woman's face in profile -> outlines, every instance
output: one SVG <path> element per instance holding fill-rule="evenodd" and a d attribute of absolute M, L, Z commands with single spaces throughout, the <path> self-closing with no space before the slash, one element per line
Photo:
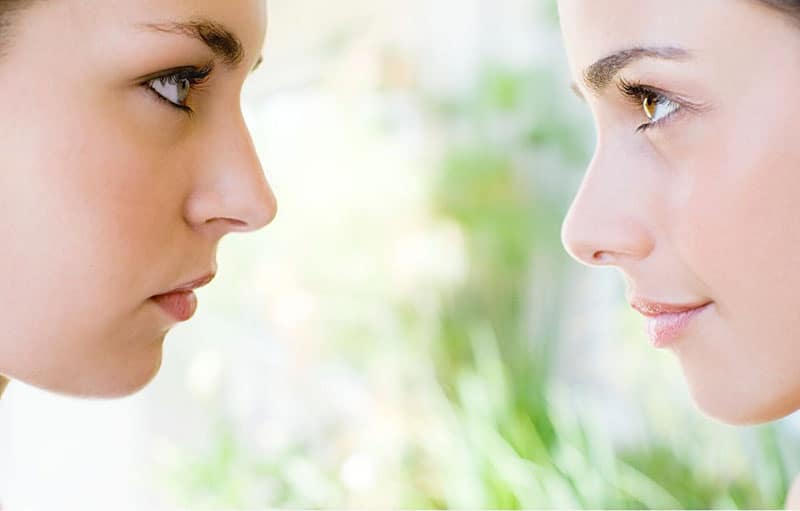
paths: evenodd
<path fill-rule="evenodd" d="M 696 316 L 669 347 L 679 359 L 696 403 L 709 414 L 730 423 L 753 423 L 776 419 L 800 408 L 800 229 L 797 219 L 800 211 L 800 102 L 795 101 L 800 75 L 800 27 L 793 18 L 768 8 L 756 0 L 674 0 L 668 3 L 652 0 L 559 0 L 560 17 L 573 80 L 594 115 L 597 138 L 594 154 L 562 229 L 563 242 L 572 256 L 586 264 L 615 266 L 625 275 L 629 300 L 643 299 L 664 304 L 711 304 Z"/>
<path fill-rule="evenodd" d="M 0 262 L 4 270 L 0 318 L 0 373 L 46 389 L 70 394 L 109 397 L 130 394 L 148 383 L 160 368 L 163 336 L 178 319 L 151 299 L 216 271 L 216 245 L 226 233 L 258 229 L 272 220 L 277 208 L 240 110 L 240 90 L 260 57 L 266 29 L 265 0 L 40 0 L 14 20 L 12 32 L 2 28 L 8 42 L 0 59 L 0 236 L 4 241 Z"/>

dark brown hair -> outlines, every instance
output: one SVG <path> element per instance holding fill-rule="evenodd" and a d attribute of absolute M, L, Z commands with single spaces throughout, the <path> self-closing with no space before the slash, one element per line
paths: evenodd
<path fill-rule="evenodd" d="M 773 8 L 782 12 L 797 17 L 800 21 L 800 0 L 757 0 L 769 7 Z"/>
<path fill-rule="evenodd" d="M 22 10 L 29 7 L 35 2 L 41 0 L 0 0 L 0 56 L 4 55 L 10 40 L 13 39 L 13 27 L 18 16 Z"/>

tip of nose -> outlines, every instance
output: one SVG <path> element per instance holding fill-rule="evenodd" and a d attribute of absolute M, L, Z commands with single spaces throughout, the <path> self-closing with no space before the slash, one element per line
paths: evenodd
<path fill-rule="evenodd" d="M 217 226 L 220 234 L 231 233 L 235 232 L 244 233 L 256 231 L 265 227 L 271 223 L 275 218 L 277 214 L 277 202 L 270 190 L 267 195 L 260 199 L 247 204 L 241 204 L 238 211 L 234 211 L 226 215 L 210 216 L 203 221 L 204 224 Z"/>
<path fill-rule="evenodd" d="M 560 236 L 562 245 L 565 251 L 571 258 L 580 263 L 586 264 L 586 258 L 580 245 L 572 238 L 570 229 L 566 220 L 562 225 Z"/>
<path fill-rule="evenodd" d="M 278 204 L 274 193 L 270 185 L 265 180 L 258 191 L 251 196 L 251 201 L 247 210 L 243 211 L 240 217 L 244 224 L 244 231 L 254 231 L 265 227 L 271 223 L 275 219 L 278 209 Z"/>
<path fill-rule="evenodd" d="M 567 253 L 578 262 L 587 266 L 596 267 L 617 266 L 631 261 L 644 259 L 653 251 L 656 243 L 652 234 L 645 228 L 627 221 L 603 222 L 595 217 L 579 224 L 568 217 L 562 225 L 561 234 L 561 242 Z"/>
<path fill-rule="evenodd" d="M 257 228 L 262 228 L 268 225 L 273 222 L 277 215 L 278 211 L 278 203 L 274 194 L 270 189 L 269 195 L 265 209 L 263 215 L 258 224 Z"/>

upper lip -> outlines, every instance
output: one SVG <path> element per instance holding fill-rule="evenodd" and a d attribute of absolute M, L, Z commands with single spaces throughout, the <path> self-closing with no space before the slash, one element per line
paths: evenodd
<path fill-rule="evenodd" d="M 181 285 L 163 294 L 167 294 L 179 292 L 190 291 L 199 288 L 208 284 L 215 278 L 215 272 L 211 272 L 203 276 Z"/>
<path fill-rule="evenodd" d="M 705 301 L 683 304 L 678 304 L 658 302 L 644 299 L 636 296 L 630 303 L 632 307 L 647 317 L 655 317 L 664 314 L 674 314 L 688 311 L 708 305 L 712 301 Z"/>

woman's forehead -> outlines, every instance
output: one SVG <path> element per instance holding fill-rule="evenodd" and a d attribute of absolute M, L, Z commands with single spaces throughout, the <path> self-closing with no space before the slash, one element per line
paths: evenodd
<path fill-rule="evenodd" d="M 683 50 L 697 57 L 712 56 L 717 52 L 735 53 L 738 46 L 753 48 L 754 44 L 768 41 L 774 24 L 774 13 L 759 8 L 757 3 L 746 0 L 705 0 L 698 2 L 687 0 L 671 0 L 667 2 L 655 0 L 610 0 L 602 2 L 591 2 L 583 0 L 558 0 L 560 22 L 571 69 L 576 77 L 582 76 L 589 66 L 620 52 L 641 48 L 675 48 Z"/>
<path fill-rule="evenodd" d="M 266 32 L 266 3 L 262 0 L 228 0 L 224 2 L 204 0 L 64 0 L 64 2 L 44 2 L 37 4 L 28 17 L 30 25 L 24 45 L 48 46 L 55 39 L 71 40 L 71 46 L 58 49 L 62 53 L 73 53 L 73 60 L 81 57 L 105 56 L 110 50 L 132 62 L 141 58 L 136 56 L 136 48 L 141 46 L 143 37 L 163 40 L 162 47 L 167 48 L 167 40 L 205 43 L 221 61 L 233 66 L 246 65 L 249 71 L 260 58 Z M 150 53 L 154 49 L 150 43 Z"/>
<path fill-rule="evenodd" d="M 184 22 L 196 17 L 211 20 L 233 31 L 244 41 L 251 44 L 257 41 L 262 41 L 266 30 L 267 18 L 266 0 L 227 0 L 223 2 L 216 0 L 69 0 L 63 5 L 70 14 L 70 21 L 80 23 L 87 29 L 112 24 L 117 27 L 159 23 Z"/>

